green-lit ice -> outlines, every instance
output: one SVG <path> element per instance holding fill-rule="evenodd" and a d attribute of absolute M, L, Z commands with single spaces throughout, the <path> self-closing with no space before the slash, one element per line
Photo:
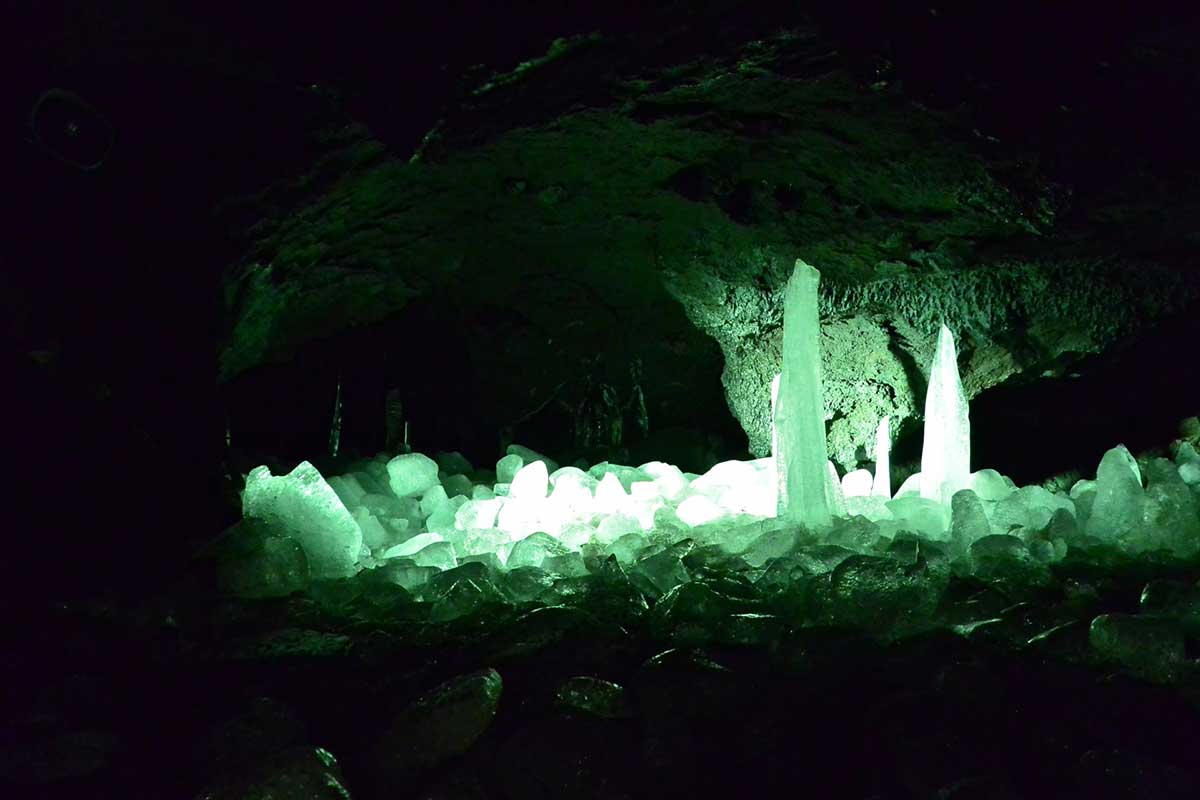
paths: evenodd
<path fill-rule="evenodd" d="M 940 330 L 935 357 L 931 369 L 925 407 L 924 437 L 921 464 L 921 496 L 948 505 L 955 492 L 968 487 L 970 476 L 970 432 L 968 406 L 958 369 L 956 351 L 953 336 L 944 324 Z"/>
<path fill-rule="evenodd" d="M 303 461 L 286 476 L 272 476 L 267 466 L 260 466 L 248 473 L 243 500 L 243 514 L 245 518 L 262 520 L 272 533 L 294 539 L 304 551 L 313 577 L 322 578 L 345 577 L 355 575 L 363 544 L 362 530 L 333 489 L 310 462 Z"/>
<path fill-rule="evenodd" d="M 820 275 L 818 270 L 798 259 L 785 291 L 782 372 L 775 418 L 778 441 L 776 457 L 779 515 L 816 529 L 827 529 L 831 524 L 831 512 L 827 474 L 827 464 L 819 339 L 818 290 Z"/>

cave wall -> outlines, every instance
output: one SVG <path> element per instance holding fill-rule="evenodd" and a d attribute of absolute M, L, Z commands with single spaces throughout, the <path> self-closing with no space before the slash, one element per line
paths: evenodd
<path fill-rule="evenodd" d="M 693 430 L 713 426 L 715 352 L 704 336 L 719 345 L 724 401 L 744 431 L 748 452 L 763 456 L 769 447 L 768 386 L 779 362 L 782 287 L 796 257 L 822 269 L 823 354 L 831 457 L 847 470 L 866 458 L 878 418 L 887 413 L 902 436 L 920 419 L 926 372 L 938 324 L 947 322 L 958 334 L 965 388 L 970 396 L 1016 379 L 1053 378 L 1160 318 L 1194 307 L 1198 289 L 1189 256 L 1174 249 L 1185 232 L 1170 211 L 1147 234 L 1142 207 L 1079 194 L 1060 172 L 1041 168 L 1036 152 L 970 128 L 964 114 L 927 107 L 895 80 L 862 81 L 814 28 L 797 27 L 730 45 L 725 53 L 648 66 L 629 55 L 629 41 L 594 35 L 556 41 L 546 54 L 487 80 L 447 112 L 408 159 L 400 157 L 351 125 L 339 147 L 298 184 L 317 196 L 255 225 L 246 254 L 226 279 L 229 332 L 221 362 L 223 378 L 235 382 L 263 363 L 293 360 L 307 342 L 334 340 L 345 331 L 408 315 L 428 321 L 420 342 L 373 340 L 408 356 L 409 369 L 393 379 L 438 399 L 432 405 L 472 417 L 474 443 L 519 421 L 535 446 L 570 447 L 562 429 L 589 391 L 589 375 L 608 370 L 614 384 L 635 360 L 643 365 L 652 426 L 677 421 Z M 487 401 L 469 408 L 454 400 L 460 393 L 480 393 Z M 456 344 L 440 349 L 434 343 L 452 333 Z"/>

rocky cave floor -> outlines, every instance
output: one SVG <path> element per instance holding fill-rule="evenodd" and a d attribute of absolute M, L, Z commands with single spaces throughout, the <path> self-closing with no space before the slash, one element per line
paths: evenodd
<path fill-rule="evenodd" d="M 4 661 L 5 736 L 0 747 L 0 796 L 95 798 L 578 798 L 810 796 L 875 798 L 1200 797 L 1200 669 L 1200 565 L 1096 553 L 1056 563 L 1049 587 L 952 578 L 931 612 L 917 612 L 922 600 L 895 587 L 863 586 L 854 628 L 830 601 L 828 576 L 809 570 L 728 571 L 714 549 L 682 547 L 678 552 L 690 581 L 663 594 L 651 575 L 604 561 L 585 576 L 555 579 L 533 573 L 537 599 L 516 603 L 515 582 L 475 562 L 435 576 L 421 592 L 360 580 L 318 583 L 304 595 L 251 601 L 223 599 L 193 584 L 135 607 L 111 603 L 61 605 L 10 619 L 10 648 Z M 905 573 L 929 569 L 919 547 L 892 553 Z M 1100 639 L 1092 619 L 1115 615 Z"/>

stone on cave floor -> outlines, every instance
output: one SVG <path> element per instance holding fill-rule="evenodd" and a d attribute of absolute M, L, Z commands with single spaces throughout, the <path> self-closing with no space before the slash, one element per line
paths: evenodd
<path fill-rule="evenodd" d="M 800 541 L 799 532 L 793 528 L 769 530 L 755 537 L 740 554 L 741 558 L 752 567 L 761 567 L 769 560 L 785 556 L 794 551 Z"/>
<path fill-rule="evenodd" d="M 841 562 L 831 573 L 830 586 L 834 614 L 846 623 L 883 635 L 895 635 L 926 626 L 937 606 L 948 579 L 923 561 L 909 568 L 890 558 L 859 555 L 852 555 Z"/>
<path fill-rule="evenodd" d="M 258 636 L 251 636 L 231 641 L 229 647 L 229 658 L 236 660 L 267 661 L 305 659 L 336 659 L 345 656 L 351 646 L 351 640 L 348 636 L 336 633 L 299 628 L 286 628 Z"/>
<path fill-rule="evenodd" d="M 416 593 L 423 589 L 431 578 L 442 573 L 437 567 L 421 566 L 408 559 L 398 559 L 387 562 L 372 571 L 380 574 L 382 578 L 402 587 L 411 593 Z"/>
<path fill-rule="evenodd" d="M 675 587 L 662 596 L 654 606 L 649 617 L 649 627 L 651 634 L 664 641 L 670 641 L 680 646 L 692 646 L 706 643 L 714 639 L 716 627 L 725 616 L 738 610 L 737 605 L 728 598 L 715 592 L 707 585 L 697 582 L 690 582 Z"/>
<path fill-rule="evenodd" d="M 1200 777 L 1173 764 L 1162 761 L 1149 754 L 1132 749 L 1094 748 L 1083 753 L 1076 762 L 1068 767 L 1067 776 L 1072 786 L 1084 797 L 1143 798 L 1160 798 L 1164 800 L 1186 800 L 1200 795 Z"/>
<path fill-rule="evenodd" d="M 600 607 L 587 602 L 588 611 L 574 604 L 543 606 L 526 612 L 498 630 L 488 643 L 487 656 L 493 663 L 503 664 L 511 662 L 529 663 L 531 659 L 542 659 L 549 650 L 556 649 L 559 656 L 580 664 L 593 659 L 605 660 L 612 657 L 616 648 L 623 647 L 629 633 L 613 619 L 599 616 Z M 574 597 L 587 597 L 586 592 Z"/>
<path fill-rule="evenodd" d="M 251 798 L 304 798 L 308 800 L 350 800 L 351 796 L 337 761 L 331 753 L 319 747 L 306 745 L 289 748 L 267 756 L 246 769 L 228 776 L 221 776 L 199 796 L 205 800 L 247 800 Z"/>
<path fill-rule="evenodd" d="M 1025 644 L 1025 651 L 1045 658 L 1068 663 L 1091 664 L 1095 659 L 1095 652 L 1091 647 L 1089 625 L 1085 620 L 1072 620 L 1050 628 L 1031 637 Z"/>
<path fill-rule="evenodd" d="M 645 536 L 639 532 L 632 532 L 621 535 L 605 546 L 605 554 L 614 556 L 623 565 L 634 564 L 648 544 Z"/>
<path fill-rule="evenodd" d="M 549 555 L 543 560 L 542 565 L 551 575 L 566 577 L 586 577 L 589 573 L 584 557 L 579 552 L 567 552 L 561 554 Z"/>
<path fill-rule="evenodd" d="M 796 560 L 808 574 L 824 574 L 832 572 L 839 565 L 848 558 L 856 554 L 856 552 L 843 546 L 830 544 L 823 545 L 806 545 L 795 551 Z"/>
<path fill-rule="evenodd" d="M 1200 640 L 1200 583 L 1193 584 L 1183 581 L 1163 578 L 1148 582 L 1142 591 L 1139 602 L 1140 609 L 1143 614 L 1163 616 L 1178 620 L 1185 634 L 1191 638 Z"/>
<path fill-rule="evenodd" d="M 454 451 L 448 452 L 439 452 L 434 455 L 434 459 L 438 466 L 440 472 L 450 475 L 466 475 L 474 472 L 474 467 L 460 452 Z"/>
<path fill-rule="evenodd" d="M 514 603 L 521 604 L 534 602 L 554 585 L 554 577 L 539 567 L 529 566 L 522 566 L 510 569 L 502 578 L 499 587 L 504 594 Z"/>
<path fill-rule="evenodd" d="M 1185 642 L 1180 622 L 1168 617 L 1151 615 L 1105 614 L 1095 618 L 1091 623 L 1089 635 L 1091 644 L 1100 656 L 1121 666 L 1135 676 L 1159 683 L 1172 683 L 1179 678 L 1185 665 Z"/>
<path fill-rule="evenodd" d="M 630 800 L 638 795 L 640 786 L 638 741 L 632 725 L 625 721 L 582 716 L 558 717 L 528 720 L 506 735 L 495 756 L 496 796 L 526 800 L 557 800 L 562 797 L 577 800 Z"/>
<path fill-rule="evenodd" d="M 622 686 L 612 682 L 589 676 L 576 676 L 568 679 L 559 685 L 555 693 L 555 706 L 560 710 L 572 715 L 584 715 L 602 719 L 625 719 L 633 716 L 633 710 Z"/>
<path fill-rule="evenodd" d="M 220 591 L 230 595 L 246 598 L 282 597 L 308 588 L 310 581 L 308 562 L 302 547 L 294 539 L 270 533 L 265 523 L 252 518 L 243 520 L 231 528 L 219 543 L 220 551 L 216 557 L 217 584 Z"/>
<path fill-rule="evenodd" d="M 492 668 L 453 678 L 423 695 L 395 716 L 373 749 L 373 764 L 383 777 L 401 786 L 416 775 L 468 750 L 490 726 L 496 714 L 503 686 L 501 675 Z"/>
<path fill-rule="evenodd" d="M 991 534 L 980 539 L 971 544 L 968 551 L 973 575 L 999 589 L 1010 597 L 1017 597 L 1037 588 L 1049 586 L 1053 580 L 1048 566 L 1034 557 L 1025 543 L 1018 537 L 1001 534 Z"/>
<path fill-rule="evenodd" d="M 473 491 L 473 486 L 469 478 L 465 474 L 457 473 L 448 475 L 443 481 L 442 485 L 448 497 L 453 498 L 459 496 L 470 498 Z"/>
<path fill-rule="evenodd" d="M 272 476 L 269 469 L 263 465 L 249 472 L 243 497 L 243 517 L 261 521 L 272 534 L 293 538 L 303 548 L 311 575 L 315 578 L 329 578 L 353 575 L 363 546 L 362 532 L 349 511 L 314 466 L 305 460 L 286 476 Z"/>
<path fill-rule="evenodd" d="M 256 761 L 279 751 L 303 744 L 307 740 L 308 728 L 295 709 L 272 697 L 257 697 L 252 699 L 244 710 L 222 722 L 211 732 L 205 752 L 206 759 L 220 767 L 225 768 Z"/>
<path fill-rule="evenodd" d="M 690 577 L 679 556 L 672 548 L 642 559 L 630 567 L 629 578 L 637 588 L 649 597 L 657 599 L 674 588 L 689 581 Z"/>

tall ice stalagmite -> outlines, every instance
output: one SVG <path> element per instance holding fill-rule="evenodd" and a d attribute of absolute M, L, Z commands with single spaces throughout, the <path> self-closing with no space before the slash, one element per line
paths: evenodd
<path fill-rule="evenodd" d="M 942 325 L 931 370 L 925 406 L 924 437 L 921 464 L 921 496 L 949 505 L 951 498 L 955 492 L 968 487 L 970 471 L 970 428 L 967 402 L 957 366 L 957 356 L 953 336 L 946 326 Z"/>
<path fill-rule="evenodd" d="M 814 529 L 831 526 L 831 499 L 829 495 L 819 340 L 818 290 L 820 275 L 818 270 L 798 259 L 785 291 L 782 372 L 775 412 L 777 485 L 779 514 Z"/>
<path fill-rule="evenodd" d="M 890 417 L 885 414 L 880 421 L 876 433 L 874 453 L 876 465 L 871 494 L 891 500 L 890 457 Z"/>

